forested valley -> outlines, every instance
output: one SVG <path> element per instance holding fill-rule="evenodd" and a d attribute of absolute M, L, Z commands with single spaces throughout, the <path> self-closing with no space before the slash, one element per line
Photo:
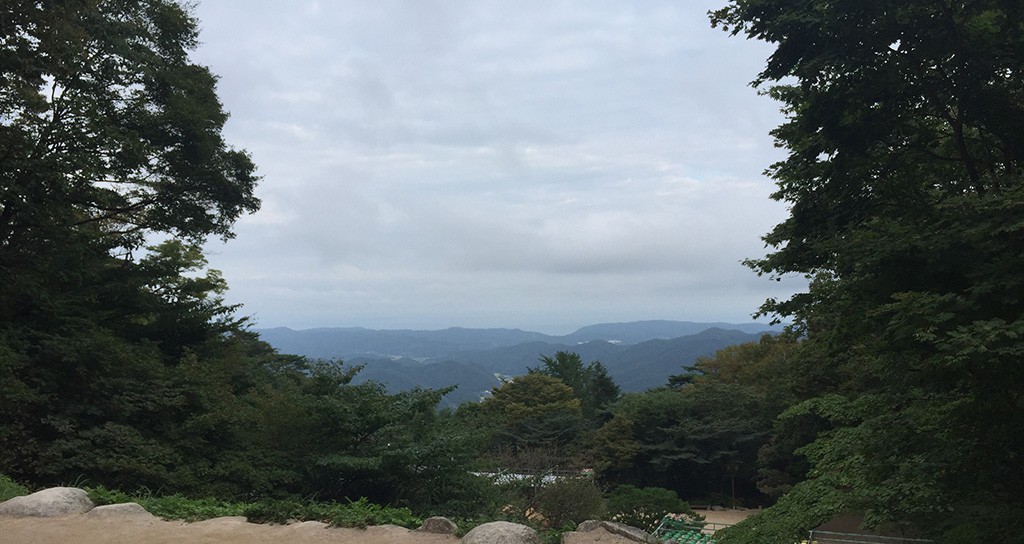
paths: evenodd
<path fill-rule="evenodd" d="M 200 245 L 209 238 L 231 239 L 234 220 L 258 209 L 256 168 L 248 154 L 222 140 L 227 115 L 215 94 L 215 75 L 188 59 L 198 40 L 198 21 L 172 0 L 128 0 L 116 2 L 6 2 L 0 9 L 0 468 L 0 474 L 31 488 L 71 483 L 122 491 L 275 505 L 294 501 L 360 501 L 465 519 L 525 519 L 539 511 L 553 527 L 611 514 L 642 524 L 643 503 L 683 512 L 689 502 L 767 508 L 717 536 L 721 544 L 793 542 L 836 514 L 860 511 L 868 525 L 895 525 L 940 543 L 1019 542 L 1024 534 L 1024 318 L 1024 131 L 1024 10 L 1017 1 L 788 2 L 735 0 L 710 16 L 713 24 L 778 46 L 754 84 L 784 105 L 788 120 L 773 133 L 788 157 L 768 169 L 791 215 L 764 238 L 772 252 L 747 264 L 761 275 L 806 275 L 811 286 L 789 300 L 768 300 L 761 312 L 793 321 L 786 333 L 721 350 L 646 392 L 622 393 L 602 364 L 565 351 L 543 356 L 528 373 L 504 382 L 485 401 L 439 410 L 446 389 L 388 393 L 377 383 L 352 384 L 359 367 L 278 353 L 252 332 L 239 307 L 224 303 L 225 280 L 207 265 Z M 577 475 L 550 485 L 495 485 L 494 473 Z"/>

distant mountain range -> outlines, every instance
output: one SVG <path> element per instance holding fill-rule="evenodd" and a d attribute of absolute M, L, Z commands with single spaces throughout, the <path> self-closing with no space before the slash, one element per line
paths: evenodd
<path fill-rule="evenodd" d="M 608 369 L 609 373 L 624 392 L 641 391 L 666 384 L 669 376 L 680 372 L 699 357 L 711 355 L 724 347 L 757 340 L 762 334 L 778 332 L 781 328 L 760 324 L 703 323 L 675 321 L 639 321 L 590 325 L 565 336 L 555 336 L 515 329 L 482 329 L 452 328 L 441 330 L 377 330 L 361 328 L 324 328 L 300 330 L 286 328 L 256 329 L 262 338 L 280 351 L 314 358 L 341 359 L 346 364 L 361 364 L 365 368 L 357 375 L 356 382 L 378 381 L 392 391 L 406 390 L 417 386 L 431 388 L 459 386 L 444 399 L 448 405 L 477 400 L 500 382 L 499 377 L 519 375 L 538 365 L 541 356 L 553 356 L 558 350 L 579 353 L 585 364 L 599 359 Z"/>

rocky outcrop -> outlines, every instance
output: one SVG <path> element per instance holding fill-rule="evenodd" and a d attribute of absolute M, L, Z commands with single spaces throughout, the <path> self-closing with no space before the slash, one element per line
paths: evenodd
<path fill-rule="evenodd" d="M 581 523 L 576 527 L 576 532 L 590 532 L 598 529 L 602 527 L 602 521 L 598 520 L 587 520 Z"/>
<path fill-rule="evenodd" d="M 617 522 L 593 520 L 587 520 L 579 524 L 577 528 L 577 532 L 589 532 L 599 529 L 603 529 L 610 533 L 615 534 L 636 542 L 644 544 L 656 544 L 658 541 L 654 536 L 638 528 Z"/>
<path fill-rule="evenodd" d="M 438 516 L 426 519 L 416 531 L 438 534 L 455 534 L 458 529 L 457 525 L 446 517 Z"/>
<path fill-rule="evenodd" d="M 533 529 L 524 525 L 501 521 L 497 521 L 480 525 L 469 531 L 462 539 L 462 544 L 540 544 L 539 534 Z"/>
<path fill-rule="evenodd" d="M 58 517 L 85 513 L 93 509 L 95 505 L 88 497 L 87 493 L 82 489 L 67 487 L 48 488 L 26 496 L 15 497 L 0 504 L 0 516 L 21 517 Z"/>

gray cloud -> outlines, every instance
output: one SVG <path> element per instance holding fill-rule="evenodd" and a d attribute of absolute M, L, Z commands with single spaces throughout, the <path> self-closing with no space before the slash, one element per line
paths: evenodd
<path fill-rule="evenodd" d="M 769 49 L 708 28 L 705 14 L 716 2 L 596 2 L 295 2 L 207 0 L 196 10 L 205 31 L 196 58 L 220 75 L 221 98 L 232 114 L 226 133 L 232 143 L 251 151 L 264 177 L 259 193 L 265 208 L 237 224 L 238 237 L 227 245 L 210 245 L 212 266 L 223 270 L 231 285 L 230 300 L 243 302 L 263 326 L 359 325 L 381 327 L 514 326 L 558 331 L 597 321 L 662 318 L 746 320 L 766 296 L 785 296 L 801 282 L 768 282 L 740 266 L 740 260 L 764 254 L 759 237 L 785 216 L 785 208 L 767 199 L 773 186 L 760 172 L 780 156 L 766 132 L 782 120 L 776 106 L 748 87 Z"/>

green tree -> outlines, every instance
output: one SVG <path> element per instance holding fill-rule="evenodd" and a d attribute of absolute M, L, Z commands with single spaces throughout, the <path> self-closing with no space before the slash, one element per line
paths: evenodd
<path fill-rule="evenodd" d="M 600 361 L 594 361 L 588 365 L 584 365 L 580 356 L 573 352 L 558 351 L 554 357 L 543 356 L 539 359 L 544 366 L 528 369 L 529 373 L 546 375 L 557 378 L 573 389 L 575 395 L 581 402 L 581 407 L 583 415 L 588 421 L 597 422 L 600 411 L 619 397 L 621 391 L 608 374 L 607 369 Z"/>
<path fill-rule="evenodd" d="M 216 97 L 214 76 L 188 59 L 197 39 L 197 22 L 182 3 L 170 0 L 62 1 L 3 3 L 0 8 L 0 277 L 0 464 L 10 476 L 40 486 L 80 481 L 131 490 L 141 488 L 233 499 L 298 495 L 356 499 L 361 496 L 431 508 L 446 503 L 473 504 L 482 488 L 465 470 L 472 453 L 465 432 L 437 415 L 437 402 L 447 391 L 415 391 L 388 396 L 378 384 L 350 384 L 357 370 L 280 354 L 259 339 L 223 300 L 226 283 L 217 271 L 209 270 L 198 245 L 210 236 L 230 237 L 233 220 L 256 209 L 254 168 L 246 153 L 228 148 L 220 134 L 227 116 Z M 143 249 L 148 234 L 165 242 Z"/>
<path fill-rule="evenodd" d="M 191 472 L 196 454 L 225 439 L 182 433 L 183 428 L 250 385 L 250 365 L 273 351 L 243 330 L 243 323 L 220 298 L 225 284 L 215 271 L 207 271 L 197 244 L 210 235 L 230 237 L 230 226 L 239 214 L 255 210 L 253 165 L 245 153 L 228 148 L 220 134 L 226 116 L 214 93 L 214 76 L 187 58 L 196 41 L 196 22 L 178 2 L 153 0 L 116 2 L 6 2 L 0 10 L 0 196 L 0 367 L 5 371 L 0 402 L 0 462 L 12 472 L 37 484 L 66 482 L 85 477 L 112 485 L 188 487 L 203 478 Z M 172 238 L 135 259 L 133 255 L 150 232 Z M 210 388 L 194 388 L 197 376 Z"/>
<path fill-rule="evenodd" d="M 589 451 L 594 470 L 602 473 L 619 472 L 627 470 L 634 466 L 634 458 L 640 450 L 640 445 L 635 434 L 634 424 L 627 416 L 617 413 L 591 436 L 585 445 L 585 450 Z"/>
<path fill-rule="evenodd" d="M 197 44 L 197 21 L 177 2 L 166 0 L 131 0 L 115 2 L 6 2 L 0 10 L 4 39 L 0 46 L 0 82 L 0 255 L 7 267 L 31 256 L 40 247 L 62 242 L 82 231 L 98 237 L 104 246 L 130 251 L 140 246 L 147 232 L 163 232 L 198 243 L 211 234 L 229 238 L 231 225 L 240 214 L 256 210 L 254 167 L 246 153 L 228 148 L 220 134 L 227 117 L 215 93 L 215 78 L 208 69 L 190 62 L 189 53 Z"/>
<path fill-rule="evenodd" d="M 647 486 L 657 485 L 673 489 L 686 498 L 707 500 L 709 496 L 749 498 L 756 501 L 760 499 L 756 486 L 758 452 L 768 439 L 772 428 L 772 420 L 782 409 L 773 407 L 767 396 L 742 385 L 717 382 L 689 385 L 680 390 L 666 388 L 626 395 L 611 408 L 614 418 L 597 432 L 593 452 L 599 457 L 595 465 L 604 468 L 604 475 L 609 481 Z"/>
<path fill-rule="evenodd" d="M 1023 13 L 1018 3 L 993 0 L 965 2 L 890 1 L 782 3 L 770 0 L 735 0 L 712 14 L 712 23 L 778 45 L 755 82 L 783 104 L 788 120 L 772 133 L 789 156 L 768 170 L 779 184 L 774 198 L 787 203 L 791 215 L 764 238 L 774 251 L 751 264 L 761 275 L 803 274 L 811 280 L 808 291 L 786 300 L 768 300 L 762 311 L 791 317 L 819 362 L 817 395 L 792 408 L 786 417 L 809 415 L 829 422 L 802 451 L 810 461 L 809 479 L 795 485 L 783 501 L 799 505 L 828 488 L 830 509 L 815 509 L 819 519 L 845 507 L 867 511 L 869 524 L 898 520 L 944 542 L 1011 541 L 1018 539 L 1024 504 L 1018 491 L 1024 486 L 1024 422 L 1021 418 L 1024 346 L 1022 247 L 1024 243 L 1024 137 L 1018 127 L 1024 119 Z M 762 519 L 791 516 L 795 509 L 766 510 Z M 740 536 L 739 530 L 723 542 L 763 541 Z"/>
<path fill-rule="evenodd" d="M 483 401 L 483 409 L 497 422 L 499 442 L 510 445 L 517 449 L 543 448 L 553 450 L 564 448 L 575 438 L 582 425 L 581 403 L 570 387 L 557 378 L 535 373 L 516 377 L 492 390 L 492 395 Z"/>

